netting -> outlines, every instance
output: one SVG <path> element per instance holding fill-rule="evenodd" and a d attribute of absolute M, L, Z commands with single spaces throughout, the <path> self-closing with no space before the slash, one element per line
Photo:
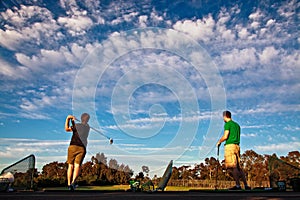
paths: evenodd
<path fill-rule="evenodd" d="M 26 157 L 11 165 L 7 167 L 2 170 L 1 175 L 5 175 L 5 174 L 9 173 L 13 174 L 14 182 L 13 180 L 12 187 L 15 189 L 33 189 L 33 178 L 35 170 L 35 157 L 34 155 L 30 155 Z"/>
<path fill-rule="evenodd" d="M 281 190 L 285 190 L 287 185 L 288 186 L 292 187 L 294 191 L 299 191 L 300 189 L 300 184 L 299 186 L 300 178 L 300 170 L 299 166 L 296 166 L 297 163 L 291 164 L 280 159 L 275 156 L 271 156 L 269 159 L 270 187 L 275 188 L 273 187 L 278 188 Z"/>
<path fill-rule="evenodd" d="M 173 160 L 171 160 L 164 173 L 161 181 L 159 182 L 157 190 L 158 189 L 163 191 L 167 185 L 170 178 L 172 174 L 172 172 Z"/>

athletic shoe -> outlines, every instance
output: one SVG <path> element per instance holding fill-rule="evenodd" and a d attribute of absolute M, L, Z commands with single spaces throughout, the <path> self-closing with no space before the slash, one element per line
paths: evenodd
<path fill-rule="evenodd" d="M 68 186 L 68 190 L 73 191 L 75 190 L 75 188 L 74 184 L 72 184 Z"/>
<path fill-rule="evenodd" d="M 249 186 L 245 186 L 245 190 L 251 190 L 251 187 Z"/>
<path fill-rule="evenodd" d="M 71 185 L 68 185 L 68 189 L 69 191 L 73 191 L 73 189 Z"/>
<path fill-rule="evenodd" d="M 227 189 L 230 190 L 241 190 L 241 187 L 239 186 L 234 186 L 234 187 Z"/>

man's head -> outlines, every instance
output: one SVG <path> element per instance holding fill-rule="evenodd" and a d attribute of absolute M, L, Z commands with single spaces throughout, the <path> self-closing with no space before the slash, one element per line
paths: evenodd
<path fill-rule="evenodd" d="M 223 118 L 224 122 L 227 122 L 231 120 L 231 112 L 229 111 L 224 111 L 223 114 Z"/>
<path fill-rule="evenodd" d="M 81 116 L 81 121 L 83 124 L 87 124 L 90 118 L 90 115 L 87 113 L 83 113 Z"/>

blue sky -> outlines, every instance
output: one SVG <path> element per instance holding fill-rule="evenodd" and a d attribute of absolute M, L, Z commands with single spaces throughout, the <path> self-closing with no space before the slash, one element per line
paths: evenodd
<path fill-rule="evenodd" d="M 241 152 L 251 149 L 260 154 L 270 154 L 285 155 L 292 150 L 299 150 L 300 115 L 299 2 L 295 0 L 289 1 L 206 1 L 199 0 L 187 1 L 122 1 L 64 0 L 56 1 L 6 0 L 0 2 L 0 87 L 1 91 L 0 124 L 0 169 L 30 154 L 35 154 L 38 168 L 52 161 L 65 162 L 67 148 L 71 134 L 64 131 L 64 119 L 69 113 L 79 117 L 82 112 L 89 112 L 91 116 L 90 125 L 114 139 L 114 145 L 109 145 L 107 139 L 95 132 L 91 131 L 86 160 L 101 151 L 109 158 L 115 158 L 121 163 L 128 164 L 137 174 L 143 165 L 149 166 L 151 174 L 160 174 L 171 158 L 176 166 L 200 163 L 204 157 L 216 156 L 215 145 L 222 132 L 222 110 L 227 109 L 232 111 L 234 120 L 240 123 L 242 130 Z"/>

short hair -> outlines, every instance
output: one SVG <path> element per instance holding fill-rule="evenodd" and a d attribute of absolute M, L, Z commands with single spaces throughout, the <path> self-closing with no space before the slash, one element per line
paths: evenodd
<path fill-rule="evenodd" d="M 223 112 L 223 116 L 226 116 L 227 118 L 231 118 L 231 112 L 226 110 L 226 111 Z"/>
<path fill-rule="evenodd" d="M 89 120 L 90 119 L 90 115 L 87 113 L 83 113 L 81 116 L 81 122 L 87 123 Z"/>

